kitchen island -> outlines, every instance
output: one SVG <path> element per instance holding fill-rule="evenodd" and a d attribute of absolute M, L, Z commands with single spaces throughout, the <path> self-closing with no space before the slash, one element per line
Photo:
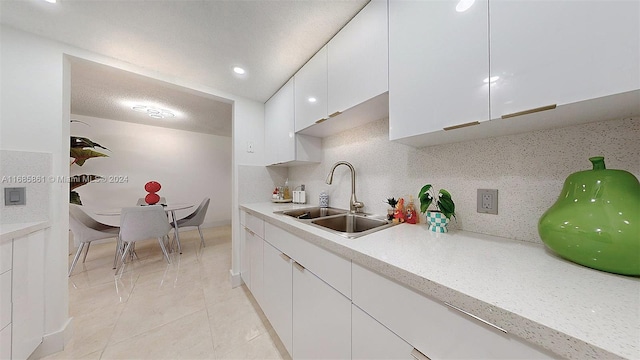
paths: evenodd
<path fill-rule="evenodd" d="M 549 351 L 553 357 L 580 359 L 624 358 L 633 359 L 640 358 L 640 279 L 597 271 L 563 260 L 552 253 L 542 245 L 462 231 L 439 234 L 429 232 L 425 224 L 412 225 L 404 224 L 385 229 L 356 239 L 348 239 L 276 212 L 310 205 L 286 205 L 267 203 L 241 204 L 241 209 L 312 244 L 352 261 L 354 266 L 359 265 L 440 302 L 468 313 L 487 322 L 524 341 Z"/>

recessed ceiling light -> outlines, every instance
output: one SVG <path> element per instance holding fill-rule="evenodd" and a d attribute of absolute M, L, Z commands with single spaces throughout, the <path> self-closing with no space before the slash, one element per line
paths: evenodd
<path fill-rule="evenodd" d="M 246 71 L 242 68 L 237 66 L 233 68 L 233 71 L 237 74 L 241 75 L 245 74 Z"/>
<path fill-rule="evenodd" d="M 491 76 L 493 77 L 486 78 L 482 81 L 485 83 L 494 83 L 498 80 L 499 80 L 500 77 L 498 76 Z"/>
<path fill-rule="evenodd" d="M 46 2 L 51 3 L 55 3 L 58 1 L 56 0 L 44 0 Z"/>
<path fill-rule="evenodd" d="M 309 97 L 308 100 L 308 102 L 313 103 L 314 103 L 318 100 L 314 97 Z"/>
<path fill-rule="evenodd" d="M 460 0 L 456 6 L 456 11 L 459 12 L 463 12 L 467 10 L 474 4 L 475 0 Z"/>

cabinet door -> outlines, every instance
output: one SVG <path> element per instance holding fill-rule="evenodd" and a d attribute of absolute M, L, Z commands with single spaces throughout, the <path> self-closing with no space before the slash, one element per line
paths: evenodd
<path fill-rule="evenodd" d="M 254 297 L 261 307 L 264 301 L 263 296 L 263 245 L 264 241 L 253 233 L 249 231 L 247 235 L 247 245 L 249 249 L 250 263 L 250 286 L 249 288 Z"/>
<path fill-rule="evenodd" d="M 349 359 L 351 355 L 351 301 L 328 285 L 315 275 L 294 262 L 293 277 L 293 351 L 292 355 L 294 359 Z"/>
<path fill-rule="evenodd" d="M 358 13 L 328 44 L 328 113 L 341 112 L 376 96 L 388 91 L 388 54 L 387 0 L 373 0 Z"/>
<path fill-rule="evenodd" d="M 10 270 L 1 274 L 0 275 L 0 329 L 6 326 L 11 323 L 12 304 L 12 271 Z"/>
<path fill-rule="evenodd" d="M 265 105 L 265 153 L 266 163 L 270 165 L 295 160 L 295 138 L 294 133 L 295 129 L 294 114 L 294 90 L 293 79 L 291 79 L 279 90 L 272 97 Z"/>
<path fill-rule="evenodd" d="M 250 278 L 250 255 L 248 243 L 249 232 L 245 226 L 242 226 L 241 231 L 240 251 L 241 253 L 241 276 L 243 281 L 249 289 L 251 289 Z"/>
<path fill-rule="evenodd" d="M 263 309 L 271 324 L 289 353 L 292 353 L 292 281 L 292 262 L 289 257 L 265 241 L 264 244 L 264 305 Z"/>
<path fill-rule="evenodd" d="M 457 0 L 440 1 L 391 1 L 389 5 L 389 107 L 390 139 L 393 140 L 442 130 L 446 127 L 489 120 L 489 84 L 483 81 L 489 77 L 489 62 L 488 5 L 486 0 L 477 0 L 468 10 L 461 12 L 456 11 Z"/>
<path fill-rule="evenodd" d="M 352 359 L 373 360 L 387 360 L 398 359 L 415 360 L 411 355 L 413 347 L 367 314 L 355 305 L 352 305 Z"/>
<path fill-rule="evenodd" d="M 489 3 L 491 30 L 491 75 L 500 77 L 491 88 L 491 118 L 553 104 L 560 105 L 622 92 L 640 88 L 640 1 L 530 1 L 493 0 Z"/>
<path fill-rule="evenodd" d="M 44 332 L 44 263 L 45 229 L 31 234 L 23 238 L 14 239 L 13 243 L 12 296 L 13 314 L 12 321 L 12 359 L 27 359 L 41 342 Z"/>
<path fill-rule="evenodd" d="M 327 119 L 327 53 L 327 46 L 324 46 L 297 72 L 294 78 L 295 98 L 295 131 L 298 132 L 314 124 L 319 120 Z"/>

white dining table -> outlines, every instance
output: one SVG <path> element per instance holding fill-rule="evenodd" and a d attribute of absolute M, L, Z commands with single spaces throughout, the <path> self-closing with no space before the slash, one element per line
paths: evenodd
<path fill-rule="evenodd" d="M 179 232 L 178 228 L 177 219 L 175 212 L 179 210 L 183 210 L 191 208 L 195 206 L 195 204 L 183 203 L 176 203 L 170 204 L 163 205 L 164 211 L 171 215 L 171 221 L 174 227 L 174 232 L 179 253 L 182 254 L 181 246 L 179 236 Z M 94 214 L 102 216 L 119 216 L 122 210 L 121 208 L 117 209 L 113 209 L 95 210 Z"/>

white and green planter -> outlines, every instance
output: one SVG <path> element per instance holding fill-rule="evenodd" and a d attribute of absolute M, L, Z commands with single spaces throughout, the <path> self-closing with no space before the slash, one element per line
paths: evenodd
<path fill-rule="evenodd" d="M 429 225 L 429 230 L 436 233 L 447 233 L 448 231 L 447 227 L 449 223 L 449 219 L 442 213 L 438 211 L 427 211 L 426 216 L 427 221 Z"/>

